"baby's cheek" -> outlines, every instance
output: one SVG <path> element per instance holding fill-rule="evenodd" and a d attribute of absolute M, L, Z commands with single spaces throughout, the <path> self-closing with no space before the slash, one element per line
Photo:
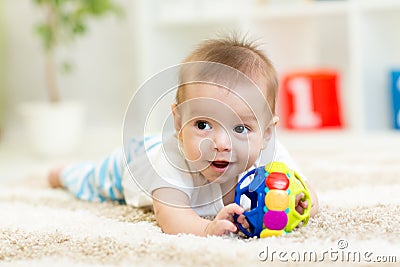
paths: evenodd
<path fill-rule="evenodd" d="M 194 145 L 188 144 L 185 147 L 185 153 L 186 159 L 190 161 L 194 161 L 198 159 L 200 154 L 200 152 L 198 148 L 193 146 Z"/>
<path fill-rule="evenodd" d="M 241 164 L 241 168 L 243 168 L 243 171 L 247 169 L 252 166 L 258 157 L 259 153 L 259 150 L 257 150 L 248 146 L 244 146 L 246 147 L 239 148 L 237 151 L 238 155 L 239 155 Z"/>
<path fill-rule="evenodd" d="M 248 158 L 249 164 L 248 162 L 248 167 L 249 167 L 254 164 L 257 159 L 259 156 L 261 151 L 261 147 L 257 146 L 252 146 L 254 147 L 250 147 Z"/>
<path fill-rule="evenodd" d="M 190 140 L 186 141 L 188 142 L 184 142 L 184 148 L 186 159 L 191 161 L 195 161 L 200 159 L 202 154 L 201 149 L 201 143 L 194 139 Z"/>
<path fill-rule="evenodd" d="M 247 164 L 246 169 L 250 168 L 255 162 L 257 159 L 258 155 L 253 155 L 255 154 L 251 155 L 248 157 L 248 161 Z"/>
<path fill-rule="evenodd" d="M 258 155 L 262 148 L 262 143 L 259 138 L 250 138 L 244 141 L 236 142 L 236 150 L 247 154 L 250 157 L 252 157 L 252 155 L 256 154 Z"/>

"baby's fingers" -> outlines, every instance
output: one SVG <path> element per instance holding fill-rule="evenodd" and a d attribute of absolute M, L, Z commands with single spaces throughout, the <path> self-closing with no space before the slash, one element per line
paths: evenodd
<path fill-rule="evenodd" d="M 216 218 L 219 219 L 228 219 L 233 218 L 233 215 L 236 214 L 241 215 L 244 211 L 244 209 L 238 205 L 234 203 L 231 203 L 223 208 L 218 214 Z"/>
<path fill-rule="evenodd" d="M 296 195 L 296 202 L 295 200 L 296 207 L 299 203 L 300 202 L 302 201 L 300 200 L 304 198 L 304 193 L 299 193 L 301 194 Z"/>
<path fill-rule="evenodd" d="M 308 208 L 308 201 L 299 201 L 298 205 L 295 207 L 296 211 L 300 214 L 304 214 L 304 210 Z"/>
<path fill-rule="evenodd" d="M 239 215 L 237 219 L 237 222 L 241 224 L 243 224 L 246 220 L 245 221 L 245 216 L 243 215 Z"/>
<path fill-rule="evenodd" d="M 237 228 L 231 221 L 227 220 L 219 220 L 215 222 L 215 225 L 213 230 L 211 234 L 215 235 L 220 236 L 226 233 L 227 232 L 236 232 L 237 230 Z"/>
<path fill-rule="evenodd" d="M 303 209 L 304 207 L 304 209 L 308 207 L 308 201 L 300 201 L 299 204 Z"/>
<path fill-rule="evenodd" d="M 295 209 L 298 213 L 302 215 L 304 212 L 304 208 L 299 205 L 295 207 Z"/>
<path fill-rule="evenodd" d="M 237 214 L 239 215 L 243 213 L 244 212 L 244 208 L 243 208 L 235 203 L 232 203 L 230 204 L 226 206 L 225 205 L 226 210 L 228 213 L 234 215 L 232 214 Z"/>
<path fill-rule="evenodd" d="M 249 224 L 244 215 L 239 215 L 237 219 L 237 222 L 242 225 L 243 228 L 247 229 L 249 228 Z"/>

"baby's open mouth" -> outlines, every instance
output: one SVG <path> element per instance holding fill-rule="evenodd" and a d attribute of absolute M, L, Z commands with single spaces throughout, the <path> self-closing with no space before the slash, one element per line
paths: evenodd
<path fill-rule="evenodd" d="M 229 164 L 229 162 L 227 161 L 212 161 L 211 163 L 214 167 L 219 168 L 226 168 Z"/>

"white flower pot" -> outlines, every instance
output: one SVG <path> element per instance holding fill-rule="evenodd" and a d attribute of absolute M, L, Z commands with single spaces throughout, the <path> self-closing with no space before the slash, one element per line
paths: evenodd
<path fill-rule="evenodd" d="M 84 109 L 82 103 L 72 102 L 51 103 L 33 102 L 31 103 L 24 103 L 20 105 L 20 109 L 26 129 L 26 135 L 29 140 L 34 153 L 44 156 L 64 156 L 70 154 L 75 151 L 79 143 L 82 139 L 84 116 Z"/>

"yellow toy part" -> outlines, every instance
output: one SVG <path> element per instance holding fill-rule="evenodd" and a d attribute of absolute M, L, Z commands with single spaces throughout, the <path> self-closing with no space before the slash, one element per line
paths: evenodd
<path fill-rule="evenodd" d="M 279 236 L 285 234 L 285 231 L 283 230 L 272 230 L 265 228 L 261 231 L 260 236 L 260 238 L 263 238 L 275 236 Z"/>

